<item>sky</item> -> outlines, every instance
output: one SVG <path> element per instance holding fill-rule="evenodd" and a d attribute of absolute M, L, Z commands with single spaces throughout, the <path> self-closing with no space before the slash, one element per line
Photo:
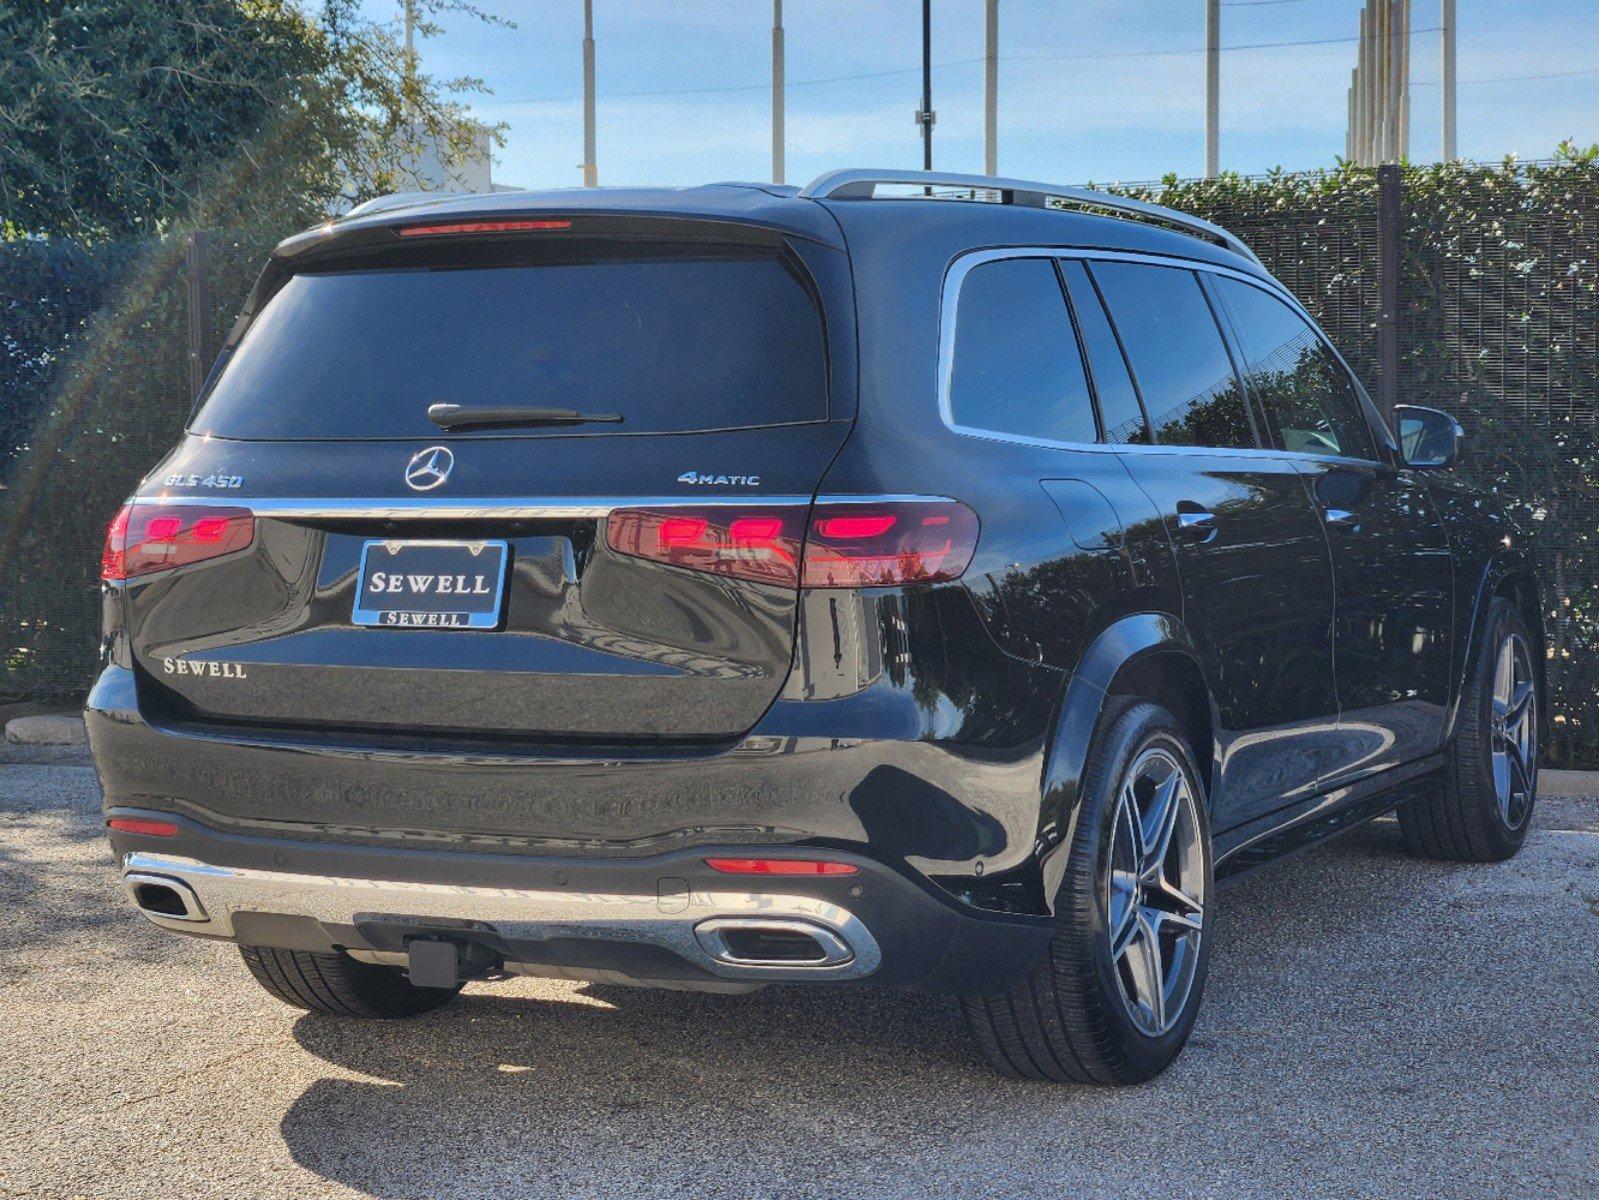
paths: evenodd
<path fill-rule="evenodd" d="M 1067 183 L 1145 180 L 1203 172 L 1204 0 L 1000 0 L 999 171 L 1005 175 Z M 603 185 L 686 185 L 719 179 L 771 179 L 771 0 L 596 0 L 598 181 Z M 920 0 L 785 0 L 787 182 L 800 183 L 836 166 L 921 167 L 921 148 L 913 117 L 920 95 Z M 1220 166 L 1246 173 L 1327 166 L 1344 150 L 1348 76 L 1355 60 L 1360 0 L 1224 0 L 1222 19 Z M 1465 158 L 1548 157 L 1563 138 L 1599 142 L 1599 0 L 1458 0 L 1459 148 Z M 535 188 L 577 186 L 582 155 L 582 0 L 476 0 L 518 26 L 508 31 L 446 14 L 441 35 L 422 44 L 423 69 L 439 77 L 481 76 L 495 94 L 471 101 L 476 116 L 508 125 L 494 168 L 495 182 Z M 935 168 L 979 173 L 983 165 L 983 0 L 933 0 Z M 1440 155 L 1440 0 L 1414 0 L 1412 21 L 1412 160 L 1432 160 Z M 387 20 L 400 9 L 399 0 L 365 0 L 370 15 Z"/>

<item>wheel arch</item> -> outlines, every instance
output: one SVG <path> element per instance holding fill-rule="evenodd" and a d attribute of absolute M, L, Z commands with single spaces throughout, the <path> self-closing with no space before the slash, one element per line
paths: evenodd
<path fill-rule="evenodd" d="M 1468 642 L 1459 658 L 1460 668 L 1450 706 L 1443 744 L 1449 744 L 1456 734 L 1463 700 L 1482 653 L 1482 640 L 1489 609 L 1494 600 L 1503 598 L 1515 605 L 1533 640 L 1533 667 L 1537 683 L 1541 730 L 1540 736 L 1546 735 L 1550 718 L 1547 693 L 1547 636 L 1539 581 L 1531 564 L 1520 560 L 1506 562 L 1496 557 L 1483 569 L 1472 599 L 1472 614 L 1467 629 Z"/>
<path fill-rule="evenodd" d="M 1215 702 L 1190 632 L 1178 618 L 1165 613 L 1142 613 L 1125 616 L 1105 628 L 1091 642 L 1065 688 L 1045 761 L 1038 842 L 1046 903 L 1052 903 L 1065 868 L 1065 848 L 1071 844 L 1089 753 L 1108 701 L 1116 696 L 1136 696 L 1164 705 L 1181 723 L 1201 770 L 1208 798 L 1216 775 L 1218 722 Z"/>

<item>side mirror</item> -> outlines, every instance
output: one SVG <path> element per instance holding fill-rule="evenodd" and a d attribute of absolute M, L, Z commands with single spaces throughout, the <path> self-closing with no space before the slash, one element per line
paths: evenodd
<path fill-rule="evenodd" d="M 1458 458 L 1463 429 L 1455 418 L 1443 411 L 1419 406 L 1399 405 L 1394 407 L 1394 424 L 1403 458 L 1407 465 L 1420 469 L 1443 469 L 1454 465 Z"/>

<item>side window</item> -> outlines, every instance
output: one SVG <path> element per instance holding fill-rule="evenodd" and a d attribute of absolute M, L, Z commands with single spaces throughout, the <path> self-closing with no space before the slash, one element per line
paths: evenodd
<path fill-rule="evenodd" d="M 1253 448 L 1256 443 L 1234 368 L 1207 298 L 1193 272 L 1179 268 L 1116 262 L 1094 262 L 1090 269 L 1103 294 L 1153 426 L 1154 438 L 1158 443 L 1227 448 Z"/>
<path fill-rule="evenodd" d="M 1373 438 L 1351 379 L 1318 332 L 1290 306 L 1264 290 L 1234 279 L 1218 279 L 1220 290 L 1233 314 L 1247 365 L 1247 381 L 1264 409 L 1276 443 L 1288 451 L 1331 454 L 1370 459 L 1376 457 Z"/>
<path fill-rule="evenodd" d="M 1037 257 L 996 260 L 974 266 L 961 282 L 956 311 L 950 402 L 954 424 L 974 429 L 1067 442 L 1096 442 L 1097 431 L 1081 354 L 1052 260 Z"/>
<path fill-rule="evenodd" d="M 1083 263 L 1079 260 L 1063 260 L 1060 264 L 1087 359 L 1104 429 L 1104 440 L 1109 443 L 1148 444 L 1150 440 L 1147 423 L 1120 346 L 1105 314 L 1102 303 Z"/>

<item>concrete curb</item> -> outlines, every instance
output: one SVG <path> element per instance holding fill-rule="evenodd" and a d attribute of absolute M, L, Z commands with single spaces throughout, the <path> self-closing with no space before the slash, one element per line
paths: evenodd
<path fill-rule="evenodd" d="M 85 725 L 81 715 L 70 713 L 45 713 L 15 717 L 5 724 L 6 742 L 27 745 L 83 745 L 87 743 Z"/>
<path fill-rule="evenodd" d="M 1538 779 L 1538 792 L 1540 796 L 1553 796 L 1591 798 L 1599 798 L 1599 771 L 1585 771 L 1545 769 L 1540 771 Z"/>

